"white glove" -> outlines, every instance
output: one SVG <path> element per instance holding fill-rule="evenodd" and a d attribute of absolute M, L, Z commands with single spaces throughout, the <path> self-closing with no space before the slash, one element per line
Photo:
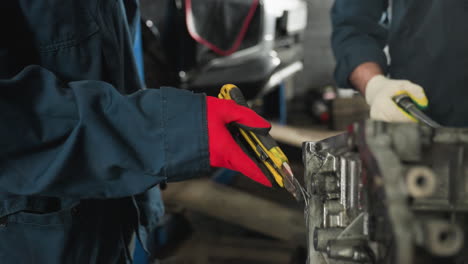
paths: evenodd
<path fill-rule="evenodd" d="M 389 79 L 381 75 L 377 75 L 369 81 L 366 87 L 365 97 L 367 102 L 370 106 L 370 115 L 371 119 L 379 120 L 389 122 L 406 122 L 417 121 L 412 117 L 396 105 L 392 98 L 397 95 L 406 94 L 422 109 L 426 108 L 428 104 L 428 100 L 422 87 L 407 80 L 395 80 Z"/>

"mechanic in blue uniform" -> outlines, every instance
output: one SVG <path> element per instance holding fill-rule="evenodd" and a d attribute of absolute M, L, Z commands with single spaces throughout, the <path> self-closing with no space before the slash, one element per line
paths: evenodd
<path fill-rule="evenodd" d="M 397 93 L 407 93 L 436 121 L 445 126 L 468 126 L 468 105 L 465 101 L 468 97 L 468 24 L 466 19 L 468 15 L 468 0 L 426 0 L 422 1 L 414 0 L 336 0 L 331 13 L 333 26 L 332 44 L 337 63 L 335 77 L 340 87 L 354 87 L 362 92 L 371 108 L 371 118 L 389 121 L 409 121 L 410 119 L 397 108 L 390 98 Z M 381 23 L 385 11 L 391 23 Z M 388 59 L 383 50 L 387 44 L 389 49 Z"/>
<path fill-rule="evenodd" d="M 134 18 L 138 8 L 136 0 L 14 0 L 0 3 L 0 123 L 0 263 L 10 264 L 35 263 L 59 264 L 70 263 L 132 263 L 129 247 L 135 234 L 144 244 L 146 233 L 155 227 L 160 213 L 157 188 L 159 183 L 189 179 L 207 172 L 211 166 L 228 168 L 239 171 L 250 178 L 267 186 L 272 186 L 259 169 L 236 144 L 226 128 L 226 124 L 234 122 L 263 131 L 268 131 L 270 124 L 247 108 L 239 106 L 232 102 L 172 88 L 144 89 L 138 76 L 132 52 L 131 32 L 137 22 Z"/>

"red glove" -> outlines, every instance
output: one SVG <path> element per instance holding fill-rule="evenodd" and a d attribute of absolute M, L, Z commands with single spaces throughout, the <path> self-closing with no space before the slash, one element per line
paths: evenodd
<path fill-rule="evenodd" d="M 207 110 L 208 135 L 209 147 L 210 165 L 214 167 L 222 167 L 240 172 L 253 180 L 271 188 L 271 183 L 261 170 L 255 163 L 241 148 L 236 142 L 227 128 L 227 124 L 234 123 L 240 124 L 242 128 L 251 129 L 260 129 L 266 132 L 272 127 L 269 123 L 250 109 L 239 105 L 232 100 L 218 99 L 214 97 L 206 96 Z"/>

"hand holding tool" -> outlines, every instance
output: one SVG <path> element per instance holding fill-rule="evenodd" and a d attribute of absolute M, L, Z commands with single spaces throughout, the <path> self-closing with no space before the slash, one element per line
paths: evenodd
<path fill-rule="evenodd" d="M 241 173 L 255 181 L 267 186 L 272 187 L 271 183 L 257 165 L 241 148 L 233 138 L 227 126 L 235 123 L 246 128 L 253 129 L 261 133 L 268 133 L 271 126 L 267 121 L 248 108 L 238 105 L 233 100 L 222 100 L 214 97 L 206 96 L 207 125 L 208 129 L 208 144 L 210 165 L 214 167 L 222 167 L 241 172 Z"/>
<path fill-rule="evenodd" d="M 413 122 L 417 121 L 415 118 L 401 108 L 396 105 L 393 99 L 395 96 L 403 94 L 408 96 L 421 110 L 428 106 L 428 100 L 422 87 L 406 80 L 394 80 L 387 78 L 382 75 L 377 75 L 370 80 L 367 85 L 365 95 L 367 103 L 370 105 L 370 113 L 371 119 L 373 119 L 390 122 Z"/>
<path fill-rule="evenodd" d="M 285 188 L 299 201 L 307 198 L 307 194 L 305 190 L 294 176 L 290 167 L 289 162 L 286 156 L 272 137 L 267 133 L 258 133 L 262 131 L 247 128 L 241 125 L 238 125 L 230 128 L 233 136 L 244 151 L 249 154 L 267 177 L 272 185 L 278 187 Z M 234 85 L 228 84 L 222 87 L 218 97 L 221 99 L 231 99 L 239 105 L 248 108 L 247 103 L 240 89 Z"/>

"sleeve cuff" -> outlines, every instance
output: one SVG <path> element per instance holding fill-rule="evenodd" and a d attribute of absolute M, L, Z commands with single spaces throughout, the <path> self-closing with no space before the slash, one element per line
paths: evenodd
<path fill-rule="evenodd" d="M 346 88 L 355 88 L 349 81 L 349 77 L 356 67 L 366 62 L 375 62 L 383 69 L 384 75 L 387 74 L 388 68 L 388 64 L 386 56 L 383 50 L 375 47 L 370 47 L 361 46 L 357 47 L 351 47 L 348 51 L 345 56 L 338 60 L 335 72 L 335 78 L 339 87 Z"/>
<path fill-rule="evenodd" d="M 178 181 L 193 178 L 209 171 L 210 167 L 209 162 L 208 139 L 208 135 L 206 113 L 206 102 L 205 95 L 193 93 L 185 90 L 164 87 L 161 88 L 162 96 L 164 131 L 164 143 L 166 168 L 165 172 L 167 181 Z"/>

